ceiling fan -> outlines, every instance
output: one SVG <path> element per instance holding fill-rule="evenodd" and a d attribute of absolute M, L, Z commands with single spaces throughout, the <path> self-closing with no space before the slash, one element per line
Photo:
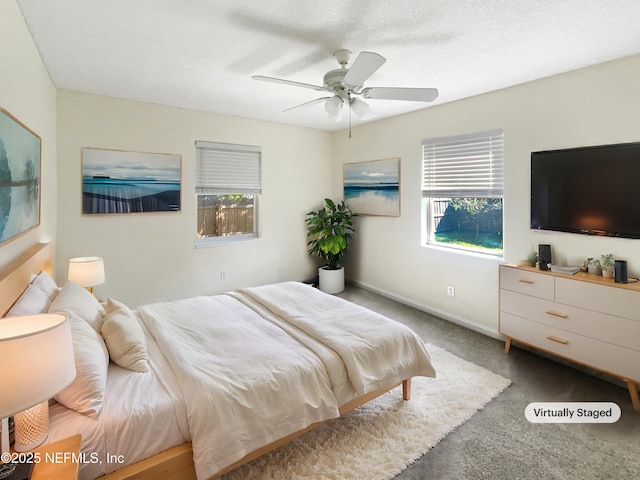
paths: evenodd
<path fill-rule="evenodd" d="M 353 62 L 351 66 L 346 68 L 353 53 L 345 49 L 340 49 L 333 54 L 341 67 L 325 73 L 322 86 L 266 76 L 258 75 L 251 77 L 256 80 L 301 87 L 329 93 L 333 95 L 321 97 L 287 109 L 284 112 L 322 102 L 329 116 L 336 121 L 340 120 L 344 105 L 349 106 L 361 118 L 369 118 L 373 117 L 373 112 L 367 103 L 360 98 L 425 102 L 430 102 L 438 98 L 438 90 L 434 88 L 374 87 L 363 87 L 364 83 L 386 62 L 385 58 L 378 54 L 373 52 L 362 51 Z"/>

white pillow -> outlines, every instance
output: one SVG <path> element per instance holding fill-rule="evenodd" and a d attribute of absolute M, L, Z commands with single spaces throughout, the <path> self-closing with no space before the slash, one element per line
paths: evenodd
<path fill-rule="evenodd" d="M 98 334 L 100 335 L 103 318 L 105 312 L 102 306 L 95 296 L 82 287 L 72 282 L 67 282 L 53 301 L 49 309 L 49 313 L 65 313 L 70 317 L 76 315 L 89 323 Z"/>
<path fill-rule="evenodd" d="M 31 283 L 36 287 L 40 289 L 53 301 L 58 294 L 60 289 L 54 280 L 50 277 L 48 273 L 42 270 L 35 278 Z"/>
<path fill-rule="evenodd" d="M 106 384 L 109 359 L 107 349 L 100 335 L 83 319 L 75 315 L 69 315 L 71 330 L 76 372 L 76 376 L 72 383 L 54 397 L 60 403 L 69 408 L 94 418 L 98 416 L 102 408 Z"/>
<path fill-rule="evenodd" d="M 40 289 L 32 285 L 30 283 L 22 294 L 6 315 L 7 317 L 12 316 L 33 315 L 47 312 L 51 304 L 51 299 Z"/>
<path fill-rule="evenodd" d="M 112 361 L 123 368 L 139 372 L 148 372 L 148 357 L 144 333 L 135 316 L 126 305 L 109 298 L 105 309 L 106 313 L 102 326 L 102 334 Z"/>

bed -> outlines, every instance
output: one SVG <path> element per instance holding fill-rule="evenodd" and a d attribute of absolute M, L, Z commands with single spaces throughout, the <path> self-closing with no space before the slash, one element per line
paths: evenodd
<path fill-rule="evenodd" d="M 134 310 L 112 298 L 101 304 L 85 290 L 71 283 L 57 287 L 48 275 L 50 246 L 38 243 L 0 273 L 0 315 L 32 314 L 34 310 L 66 313 L 71 323 L 78 374 L 74 382 L 50 402 L 50 442 L 81 432 L 85 459 L 80 468 L 82 479 L 215 479 L 325 422 L 355 408 L 401 384 L 405 401 L 410 398 L 410 379 L 414 376 L 436 376 L 423 343 L 412 330 L 383 316 L 299 282 L 286 282 L 249 288 L 212 296 L 203 296 L 140 306 Z"/>

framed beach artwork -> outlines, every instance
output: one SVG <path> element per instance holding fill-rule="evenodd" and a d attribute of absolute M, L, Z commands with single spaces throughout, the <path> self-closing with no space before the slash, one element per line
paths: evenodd
<path fill-rule="evenodd" d="M 343 164 L 344 202 L 350 207 L 354 214 L 367 215 L 394 216 L 400 216 L 400 157 L 387 159 Z"/>
<path fill-rule="evenodd" d="M 181 208 L 181 156 L 176 154 L 148 153 L 92 148 L 82 148 L 82 213 L 86 215 L 123 214 L 158 212 L 178 212 Z"/>
<path fill-rule="evenodd" d="M 0 107 L 0 245 L 40 225 L 41 156 L 41 138 L 7 111 Z"/>

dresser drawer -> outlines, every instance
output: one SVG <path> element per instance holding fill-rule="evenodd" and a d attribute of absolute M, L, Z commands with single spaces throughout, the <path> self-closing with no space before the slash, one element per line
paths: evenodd
<path fill-rule="evenodd" d="M 600 312 L 605 312 L 609 314 L 631 319 L 640 322 L 640 295 L 637 291 L 633 291 L 606 285 L 601 285 L 561 278 L 556 278 L 556 301 L 562 303 Z"/>
<path fill-rule="evenodd" d="M 640 322 L 580 308 L 525 295 L 507 290 L 501 290 L 500 299 L 500 312 L 505 312 L 549 326 L 558 328 L 598 340 L 640 351 Z"/>
<path fill-rule="evenodd" d="M 554 276 L 522 270 L 502 265 L 500 267 L 500 288 L 509 290 L 549 300 L 554 300 Z"/>
<path fill-rule="evenodd" d="M 611 344 L 529 320 L 504 312 L 501 316 L 500 329 L 502 334 L 529 345 L 578 363 L 589 366 L 608 373 L 613 373 L 626 379 L 640 381 L 640 352 Z"/>

